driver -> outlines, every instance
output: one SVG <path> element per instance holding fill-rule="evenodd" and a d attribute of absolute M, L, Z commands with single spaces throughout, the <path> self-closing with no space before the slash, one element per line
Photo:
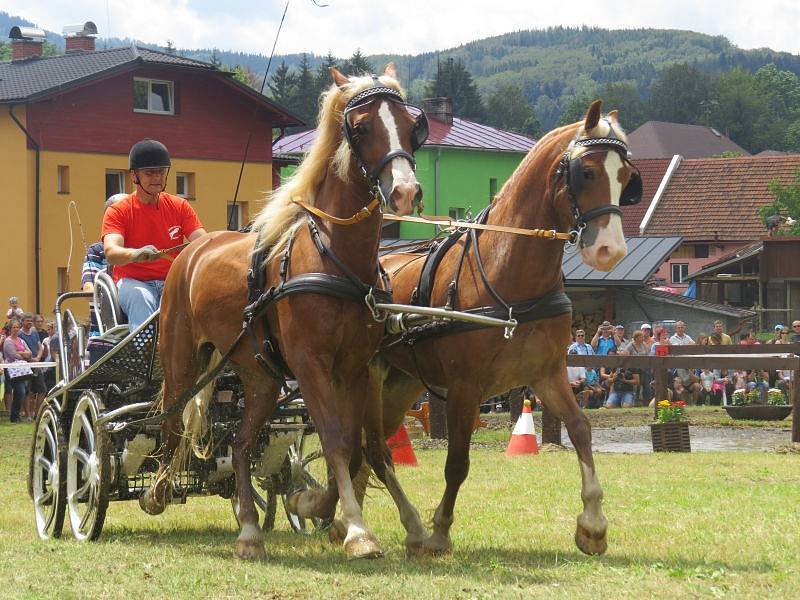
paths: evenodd
<path fill-rule="evenodd" d="M 183 243 L 185 239 L 192 241 L 206 233 L 193 208 L 185 199 L 164 192 L 171 162 L 167 148 L 157 140 L 143 139 L 132 146 L 129 155 L 129 167 L 136 189 L 134 193 L 108 207 L 104 215 L 101 233 L 106 259 L 114 267 L 112 275 L 118 287 L 120 307 L 127 313 L 129 326 L 132 331 L 144 322 L 159 307 L 165 279 L 171 264 L 162 252 Z"/>

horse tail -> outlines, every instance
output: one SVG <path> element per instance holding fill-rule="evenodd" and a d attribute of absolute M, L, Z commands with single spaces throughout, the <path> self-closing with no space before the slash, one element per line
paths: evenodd
<path fill-rule="evenodd" d="M 209 433 L 211 429 L 209 421 L 208 408 L 213 397 L 213 379 L 193 397 L 184 408 L 182 418 L 185 433 L 180 444 L 188 443 L 196 457 L 204 460 L 209 458 L 213 444 L 212 437 Z M 215 369 L 222 360 L 222 355 L 215 349 L 209 357 L 207 363 L 198 378 Z"/>

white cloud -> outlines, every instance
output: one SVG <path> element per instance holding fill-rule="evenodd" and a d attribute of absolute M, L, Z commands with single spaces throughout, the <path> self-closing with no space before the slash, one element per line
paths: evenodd
<path fill-rule="evenodd" d="M 489 4 L 484 0 L 371 0 L 317 0 L 330 5 L 320 9 L 310 0 L 292 0 L 277 49 L 278 53 L 310 51 L 320 55 L 332 50 L 337 56 L 348 56 L 358 47 L 366 54 L 385 53 L 414 53 L 450 48 L 469 41 L 516 30 L 562 25 L 573 26 L 587 25 L 608 28 L 650 27 L 687 29 L 727 37 L 742 48 L 763 47 L 800 53 L 800 38 L 796 33 L 796 25 L 800 20 L 800 3 L 788 0 L 737 1 L 711 0 L 678 0 L 621 4 L 607 0 L 576 0 L 558 5 L 536 3 L 529 0 L 505 0 Z M 85 20 L 95 20 L 102 35 L 136 38 L 146 42 L 164 45 L 168 39 L 183 48 L 211 47 L 269 54 L 285 1 L 273 0 L 267 3 L 242 0 L 228 0 L 222 3 L 210 0 L 138 0 L 134 3 L 115 0 L 76 0 L 56 4 L 51 0 L 3 0 L 3 10 L 22 16 L 48 29 L 59 32 L 64 24 Z"/>

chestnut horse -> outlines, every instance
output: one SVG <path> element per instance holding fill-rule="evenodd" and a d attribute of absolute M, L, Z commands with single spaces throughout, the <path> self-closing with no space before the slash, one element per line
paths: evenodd
<path fill-rule="evenodd" d="M 372 361 L 367 423 L 368 456 L 371 464 L 389 454 L 385 447 L 369 449 L 369 440 L 395 432 L 425 385 L 446 391 L 449 445 L 445 469 L 446 489 L 433 517 L 433 532 L 429 537 L 414 507 L 407 501 L 391 467 L 376 470 L 397 503 L 407 535 L 405 544 L 409 552 L 435 554 L 451 552 L 450 532 L 457 493 L 468 473 L 470 439 L 482 400 L 517 386 L 529 385 L 553 414 L 565 423 L 578 456 L 582 480 L 583 513 L 578 517 L 576 543 L 583 552 L 601 555 L 606 549 L 606 520 L 601 509 L 602 493 L 593 462 L 590 424 L 575 402 L 566 373 L 565 351 L 571 338 L 571 307 L 563 292 L 561 267 L 564 242 L 488 230 L 475 237 L 479 260 L 467 234 L 446 252 L 433 281 L 430 306 L 452 304 L 459 310 L 519 303 L 556 294 L 561 305 L 525 320 L 523 312 L 514 313 L 520 321 L 511 340 L 505 339 L 502 329 L 483 328 L 419 339 L 412 344 L 385 340 L 380 354 Z M 627 249 L 621 226 L 619 203 L 634 204 L 642 192 L 638 171 L 628 162 L 625 138 L 614 111 L 602 118 L 599 101 L 593 102 L 584 121 L 551 131 L 534 146 L 491 204 L 487 224 L 522 228 L 582 232 L 577 242 L 584 263 L 599 270 L 609 271 L 625 256 Z M 425 255 L 401 252 L 381 259 L 390 275 L 396 303 L 414 303 Z M 454 277 L 458 284 L 448 303 L 448 290 Z M 505 307 L 497 316 L 507 316 Z"/>
<path fill-rule="evenodd" d="M 364 291 L 379 287 L 377 252 L 381 223 L 378 200 L 385 197 L 391 213 L 408 215 L 421 197 L 411 153 L 424 141 L 420 129 L 428 127 L 423 113 L 415 119 L 404 103 L 392 63 L 382 76 L 347 77 L 331 68 L 334 84 L 323 94 L 316 140 L 292 179 L 274 194 L 254 221 L 252 233 L 213 232 L 191 243 L 175 260 L 165 284 L 161 310 L 160 354 L 164 372 L 163 410 L 175 409 L 178 399 L 219 363 L 222 355 L 232 349 L 229 360 L 245 386 L 244 414 L 233 449 L 241 530 L 235 545 L 236 556 L 255 559 L 266 555 L 252 493 L 251 454 L 258 434 L 275 408 L 281 385 L 255 356 L 255 352 L 273 367 L 283 362 L 295 376 L 319 434 L 330 474 L 327 491 L 308 490 L 291 498 L 299 515 L 312 517 L 335 496 L 341 499 L 346 530 L 345 549 L 348 558 L 381 556 L 382 551 L 364 522 L 353 490 L 350 470 L 358 470 L 368 374 L 368 363 L 383 335 L 383 324 L 375 321 L 366 305 Z M 268 303 L 252 330 L 258 342 L 233 344 L 242 331 L 243 313 L 248 301 L 248 274 L 255 251 L 268 252 L 253 270 L 265 269 L 265 290 L 298 281 L 310 283 L 312 289 Z M 179 470 L 181 451 L 176 452 L 182 425 L 177 413 L 162 424 L 163 448 L 158 475 L 139 503 L 151 515 L 163 511 L 172 491 L 174 474 Z M 194 436 L 196 421 L 203 419 L 209 396 L 210 385 L 183 410 L 183 423 Z M 360 292 L 345 298 L 319 290 L 319 279 L 347 284 Z M 264 350 L 264 321 L 277 355 Z"/>

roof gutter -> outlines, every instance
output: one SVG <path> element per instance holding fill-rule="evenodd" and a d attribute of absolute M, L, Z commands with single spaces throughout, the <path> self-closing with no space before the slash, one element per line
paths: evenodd
<path fill-rule="evenodd" d="M 639 228 L 640 235 L 645 235 L 645 230 L 650 221 L 661 198 L 671 178 L 683 159 L 682 155 L 676 154 L 673 157 L 664 176 L 661 181 L 652 201 L 643 218 Z"/>
<path fill-rule="evenodd" d="M 36 141 L 14 113 L 15 104 L 9 105 L 9 114 L 11 118 L 33 146 L 35 150 L 35 206 L 34 229 L 34 241 L 35 279 L 35 301 L 36 313 L 41 313 L 40 302 L 40 147 Z"/>

